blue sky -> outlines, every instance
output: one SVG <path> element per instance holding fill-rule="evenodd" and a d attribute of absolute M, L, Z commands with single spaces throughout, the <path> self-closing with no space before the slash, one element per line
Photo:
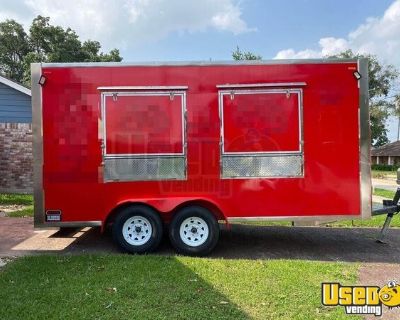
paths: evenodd
<path fill-rule="evenodd" d="M 125 60 L 201 60 L 210 59 L 219 60 L 230 59 L 232 50 L 238 45 L 244 49 L 255 51 L 267 59 L 273 58 L 277 52 L 285 48 L 292 48 L 299 50 L 306 48 L 318 49 L 318 39 L 329 36 L 338 37 L 345 37 L 353 30 L 366 21 L 367 17 L 381 16 L 392 2 L 387 0 L 355 0 L 351 1 L 337 0 L 271 0 L 267 1 L 257 0 L 245 0 L 240 3 L 242 10 L 242 17 L 249 27 L 257 30 L 236 35 L 226 31 L 211 30 L 181 34 L 174 32 L 166 38 L 154 43 L 147 43 L 138 52 L 124 52 Z"/>
<path fill-rule="evenodd" d="M 344 48 L 351 48 L 357 51 L 365 50 L 364 45 L 369 35 L 375 33 L 376 38 L 380 37 L 381 22 L 388 24 L 384 16 L 387 11 L 393 11 L 400 21 L 400 0 L 217 0 L 70 0 L 66 1 L 44 0 L 0 0 L 0 20 L 14 18 L 23 23 L 27 29 L 34 16 L 39 14 L 51 17 L 51 23 L 72 27 L 82 38 L 100 40 L 105 50 L 115 47 L 119 48 L 125 61 L 144 60 L 212 60 L 230 59 L 232 50 L 238 45 L 243 49 L 257 52 L 267 59 L 274 58 L 282 50 L 293 50 L 285 53 L 280 57 L 316 57 L 325 52 L 331 53 Z M 400 24 L 389 20 L 399 34 L 390 29 L 386 42 L 399 38 L 400 29 L 396 29 Z M 363 27 L 367 29 L 353 39 L 349 34 Z M 392 57 L 384 53 L 381 58 L 400 65 L 400 60 L 390 61 Z M 374 53 L 381 53 L 382 45 L 368 49 Z M 331 39 L 321 47 L 319 40 L 327 38 Z M 395 60 L 399 50 L 393 50 Z M 383 43 L 381 38 L 378 43 Z"/>
<path fill-rule="evenodd" d="M 400 0 L 224 0 L 34 0 L 0 0 L 0 21 L 12 18 L 22 23 L 28 29 L 33 18 L 39 14 L 51 17 L 51 23 L 74 29 L 80 36 L 82 40 L 91 39 L 100 41 L 106 51 L 112 48 L 119 48 L 125 61 L 211 60 L 230 60 L 232 52 L 237 45 L 244 50 L 249 50 L 262 55 L 264 59 L 295 58 L 317 58 L 338 53 L 351 48 L 354 52 L 375 54 L 383 62 L 392 64 L 400 69 Z M 396 122 L 391 121 L 389 137 L 392 141 L 396 135 Z"/>

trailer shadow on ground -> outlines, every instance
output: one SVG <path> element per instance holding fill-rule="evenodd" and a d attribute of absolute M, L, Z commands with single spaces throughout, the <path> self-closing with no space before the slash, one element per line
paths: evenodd
<path fill-rule="evenodd" d="M 323 261 L 373 262 L 378 263 L 400 263 L 400 229 L 390 229 L 386 238 L 387 244 L 379 244 L 374 241 L 380 229 L 370 228 L 341 228 L 319 227 L 296 227 L 256 226 L 235 224 L 230 231 L 223 228 L 218 245 L 210 256 L 217 258 L 246 259 L 299 259 Z M 14 225 L 10 222 L 6 239 L 0 236 L 0 256 L 7 256 L 54 252 L 71 254 L 88 253 L 119 253 L 118 248 L 114 245 L 110 233 L 101 234 L 99 228 L 92 228 L 57 230 L 45 230 L 33 231 L 32 220 L 26 220 L 23 224 L 19 218 L 18 230 L 12 230 Z M 156 254 L 170 255 L 175 254 L 166 236 Z M 2 219 L 0 224 L 5 224 Z"/>
<path fill-rule="evenodd" d="M 222 230 L 219 244 L 210 256 L 217 258 L 244 259 L 300 259 L 326 261 L 371 262 L 400 263 L 400 229 L 391 229 L 388 234 L 386 244 L 376 243 L 375 238 L 380 229 L 372 228 L 338 228 L 316 227 L 272 227 L 266 226 L 232 225 L 232 230 Z M 119 252 L 118 248 L 114 245 L 110 234 L 101 235 L 99 229 L 92 229 L 77 239 L 77 241 L 65 250 L 69 252 Z M 156 253 L 163 254 L 173 254 L 174 252 L 166 236 Z"/>
<path fill-rule="evenodd" d="M 231 231 L 222 231 L 220 243 L 212 256 L 228 258 L 265 259 L 296 259 L 325 261 L 400 263 L 400 229 L 390 229 L 384 244 L 375 241 L 380 229 L 372 228 L 342 228 L 320 227 L 287 227 L 265 226 L 233 225 Z"/>

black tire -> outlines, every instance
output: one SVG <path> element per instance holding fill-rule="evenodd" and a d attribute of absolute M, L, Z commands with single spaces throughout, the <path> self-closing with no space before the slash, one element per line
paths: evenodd
<path fill-rule="evenodd" d="M 219 239 L 219 228 L 218 221 L 210 211 L 200 206 L 190 206 L 182 209 L 175 214 L 170 224 L 169 231 L 169 235 L 171 243 L 177 252 L 185 255 L 196 256 L 204 256 L 210 253 L 216 245 Z M 192 246 L 187 243 L 185 243 L 181 236 L 180 229 L 184 221 L 191 218 L 200 218 L 207 224 L 208 230 L 208 235 L 205 241 L 200 245 Z M 197 229 L 194 233 L 199 235 Z M 200 236 L 199 238 L 201 243 Z"/>
<path fill-rule="evenodd" d="M 163 233 L 163 224 L 161 218 L 155 210 L 149 207 L 142 205 L 134 205 L 129 207 L 122 209 L 115 219 L 112 230 L 114 240 L 120 248 L 124 251 L 132 253 L 146 253 L 154 251 L 159 246 Z M 132 229 L 132 233 L 127 235 L 131 243 L 125 238 L 123 232 L 125 223 L 130 219 L 133 221 L 141 221 L 141 225 L 136 225 L 134 225 L 132 221 L 132 226 L 128 224 L 126 227 L 127 233 L 129 228 L 133 228 Z M 135 217 L 140 217 L 145 218 L 142 220 L 132 220 Z M 146 240 L 146 242 L 141 244 L 134 244 L 134 242 L 142 241 Z M 145 220 L 149 222 L 151 227 L 151 231 L 146 221 Z M 135 227 L 140 229 L 133 229 Z M 151 232 L 150 236 L 147 235 Z"/>

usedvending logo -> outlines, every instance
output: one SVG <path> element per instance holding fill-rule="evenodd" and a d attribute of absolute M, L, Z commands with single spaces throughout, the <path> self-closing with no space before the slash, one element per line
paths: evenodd
<path fill-rule="evenodd" d="M 382 306 L 384 305 L 391 309 L 391 308 L 400 307 L 400 285 L 393 281 L 389 281 L 384 287 L 372 286 L 342 286 L 338 283 L 322 283 L 322 304 L 326 306 L 344 306 L 346 314 L 364 314 L 362 315 L 372 314 L 376 316 L 382 316 Z"/>

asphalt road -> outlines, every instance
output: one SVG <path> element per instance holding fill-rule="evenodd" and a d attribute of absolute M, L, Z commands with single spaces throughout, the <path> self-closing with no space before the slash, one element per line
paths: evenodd
<path fill-rule="evenodd" d="M 396 191 L 399 186 L 396 182 L 396 179 L 379 179 L 373 178 L 372 180 L 372 184 L 374 188 L 378 188 L 392 191 Z"/>

